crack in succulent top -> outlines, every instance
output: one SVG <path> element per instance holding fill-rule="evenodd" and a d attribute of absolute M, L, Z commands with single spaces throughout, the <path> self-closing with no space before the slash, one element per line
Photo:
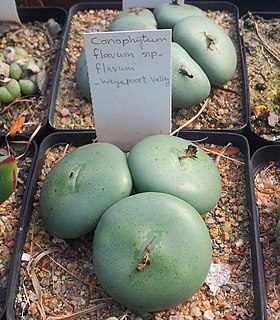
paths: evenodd
<path fill-rule="evenodd" d="M 188 158 L 197 159 L 197 152 L 198 150 L 196 146 L 192 145 L 188 145 L 187 149 L 185 149 L 185 154 L 181 156 L 178 157 L 179 161 L 180 160 Z"/>

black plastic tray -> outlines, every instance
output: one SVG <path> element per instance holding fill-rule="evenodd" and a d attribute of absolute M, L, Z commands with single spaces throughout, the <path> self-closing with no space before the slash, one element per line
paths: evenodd
<path fill-rule="evenodd" d="M 245 14 L 249 11 L 268 11 L 275 12 L 280 11 L 280 3 L 279 1 L 271 0 L 265 0 L 267 1 L 261 0 L 245 0 L 247 1 L 241 0 L 231 0 L 229 1 L 239 7 L 240 16 Z M 216 0 L 219 2 L 222 0 Z"/>
<path fill-rule="evenodd" d="M 253 177 L 254 177 L 262 170 L 266 167 L 267 167 L 270 162 L 274 162 L 277 167 L 280 167 L 280 145 L 267 145 L 260 148 L 256 151 L 254 152 L 252 157 L 251 160 Z M 257 205 L 254 197 L 253 209 L 254 213 L 257 217 L 259 220 L 259 215 Z M 266 292 L 267 292 L 265 287 L 265 295 L 264 300 L 266 303 L 267 299 Z M 265 319 L 269 319 L 267 313 Z"/>
<path fill-rule="evenodd" d="M 279 1 L 271 0 L 265 0 L 267 1 L 259 0 L 231 0 L 229 1 L 237 6 L 238 6 L 241 16 L 249 11 L 266 11 L 268 10 L 274 12 L 280 11 L 280 3 Z M 72 6 L 80 2 L 79 0 L 60 0 L 59 5 L 60 6 L 67 10 L 69 10 L 71 6 Z M 55 0 L 44 0 L 45 5 L 47 5 L 52 6 L 57 5 L 57 1 Z M 215 0 L 218 2 L 222 1 L 223 3 L 223 0 Z M 113 2 L 115 2 L 115 0 L 110 0 Z"/>
<path fill-rule="evenodd" d="M 53 72 L 55 73 L 59 59 L 61 42 L 63 37 L 66 22 L 68 14 L 67 11 L 62 8 L 58 7 L 21 7 L 17 8 L 19 17 L 22 23 L 33 23 L 36 21 L 42 21 L 44 22 L 53 17 L 60 25 L 62 29 L 60 35 L 60 44 L 57 51 L 55 61 L 54 60 Z M 48 117 L 47 119 L 48 113 L 46 109 L 45 119 L 39 132 L 36 137 L 37 141 L 41 140 L 45 135 L 48 130 Z M 53 84 L 54 74 L 48 81 L 50 86 L 48 99 L 48 103 L 47 108 L 49 108 L 51 98 L 53 89 Z M 29 136 L 33 132 L 24 132 L 24 134 Z"/>
<path fill-rule="evenodd" d="M 65 49 L 67 45 L 71 24 L 72 17 L 79 11 L 109 9 L 122 10 L 122 1 L 93 1 L 92 2 L 80 3 L 75 5 L 70 8 L 67 23 L 65 29 L 65 34 L 62 45 L 62 52 L 59 61 L 56 76 L 54 80 L 54 88 L 48 115 L 48 121 L 53 131 L 81 131 L 96 130 L 91 128 L 85 129 L 81 128 L 71 129 L 70 128 L 64 129 L 55 127 L 54 121 L 56 100 L 59 87 L 60 76 L 62 69 L 63 62 L 65 58 Z M 248 123 L 249 118 L 249 114 L 246 103 L 247 99 L 245 96 L 248 91 L 246 78 L 246 74 L 244 70 L 244 54 L 241 43 L 239 25 L 239 12 L 238 7 L 230 2 L 222 1 L 184 1 L 187 3 L 192 4 L 204 10 L 213 10 L 211 11 L 225 10 L 233 14 L 235 19 L 238 51 L 238 56 L 239 56 L 242 74 L 242 87 L 243 95 L 242 99 L 243 115 L 243 125 L 235 129 L 215 129 L 221 132 L 229 132 L 242 133 L 245 129 Z M 214 131 L 214 129 L 205 129 L 205 131 Z M 181 129 L 184 131 L 188 129 Z"/>
<path fill-rule="evenodd" d="M 91 142 L 96 138 L 95 133 L 91 131 L 85 132 L 59 132 L 53 133 L 44 139 L 40 147 L 27 200 L 27 205 L 23 214 L 22 219 L 21 230 L 17 238 L 17 244 L 14 263 L 12 266 L 11 274 L 13 278 L 6 306 L 6 320 L 15 320 L 14 304 L 18 288 L 20 258 L 22 254 L 22 250 L 29 227 L 30 221 L 32 214 L 32 205 L 35 193 L 37 189 L 37 182 L 40 175 L 42 167 L 44 163 L 46 150 L 50 147 L 60 144 L 70 144 L 76 146 L 80 146 Z M 263 264 L 259 240 L 258 221 L 256 215 L 249 214 L 249 227 L 251 251 L 251 259 L 253 282 L 254 297 L 255 319 L 265 319 L 265 288 L 263 270 Z M 233 133 L 220 133 L 202 131 L 198 132 L 181 132 L 179 135 L 180 137 L 194 141 L 198 141 L 203 140 L 203 143 L 212 143 L 223 146 L 230 142 L 241 150 L 244 156 L 246 177 L 247 207 L 250 213 L 252 213 L 252 201 L 253 197 L 251 168 L 250 164 L 249 145 L 247 140 L 241 135 Z"/>
<path fill-rule="evenodd" d="M 259 135 L 253 130 L 252 125 L 250 118 L 251 114 L 250 97 L 249 85 L 248 80 L 248 73 L 246 61 L 246 50 L 244 40 L 241 32 L 241 38 L 242 48 L 244 52 L 244 70 L 246 77 L 247 85 L 247 89 L 248 91 L 246 96 L 247 98 L 246 105 L 247 103 L 248 117 L 248 125 L 245 131 L 245 134 L 250 142 L 251 150 L 253 154 L 257 149 L 258 149 L 264 146 L 269 145 L 280 145 L 280 140 L 276 141 L 271 141 L 264 138 Z M 250 13 L 255 16 L 259 16 L 269 20 L 269 19 L 276 18 L 280 19 L 280 1 L 279 4 L 279 9 L 278 7 L 279 12 L 260 12 L 256 11 Z M 245 19 L 249 15 L 247 14 L 246 14 L 241 17 L 241 19 Z M 271 11 L 271 9 L 268 5 L 267 9 Z"/>
<path fill-rule="evenodd" d="M 24 212 L 31 207 L 32 203 L 28 202 L 28 196 L 30 188 L 32 181 L 32 174 L 34 169 L 38 151 L 37 143 L 33 140 L 30 144 L 29 148 L 30 148 L 32 155 L 32 161 L 31 165 L 29 169 L 28 177 L 26 182 L 23 196 L 17 228 L 17 234 L 14 245 L 10 263 L 10 268 L 7 282 L 6 287 L 0 287 L 1 304 L 3 308 L 3 315 L 0 314 L 0 319 L 5 319 L 5 310 L 10 299 L 11 294 L 14 292 L 18 285 L 18 281 L 17 281 L 20 263 L 21 257 L 18 253 L 22 252 L 22 246 L 24 243 L 22 240 L 22 232 L 25 221 Z M 14 138 L 8 137 L 8 141 L 12 146 L 12 141 L 24 141 L 26 144 L 29 140 L 29 137 L 25 135 L 18 135 Z M 0 134 L 0 148 L 6 145 L 6 139 L 4 134 Z"/>

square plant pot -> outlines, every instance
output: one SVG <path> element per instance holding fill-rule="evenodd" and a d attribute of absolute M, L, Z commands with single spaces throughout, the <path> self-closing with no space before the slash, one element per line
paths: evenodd
<path fill-rule="evenodd" d="M 23 134 L 30 135 L 36 131 L 38 137 L 42 137 L 48 129 L 47 112 L 53 88 L 53 81 L 57 66 L 67 13 L 64 9 L 56 7 L 28 7 L 18 7 L 18 14 L 22 24 L 20 25 L 7 22 L 7 27 L 3 28 L 1 36 L 1 45 L 0 56 L 6 55 L 6 50 L 10 50 L 9 58 L 5 58 L 3 62 L 9 65 L 14 61 L 18 61 L 22 62 L 19 68 L 19 64 L 13 65 L 13 70 L 10 66 L 10 72 L 9 76 L 13 78 L 14 83 L 9 90 L 9 101 L 2 102 L 0 108 L 0 130 L 3 134 L 9 132 L 14 122 L 20 117 L 24 117 L 24 121 L 18 128 L 18 132 Z M 13 54 L 13 50 L 18 47 L 26 51 L 17 56 Z M 20 92 L 18 96 L 18 89 L 20 85 Z"/>
<path fill-rule="evenodd" d="M 260 230 L 259 232 L 260 236 L 259 241 L 261 243 L 264 267 L 266 297 L 265 301 L 267 306 L 266 319 L 269 319 L 275 317 L 279 314 L 279 297 L 276 295 L 280 288 L 279 277 L 280 249 L 277 246 L 275 234 L 278 219 L 277 216 L 277 204 L 280 203 L 280 182 L 279 178 L 280 170 L 280 145 L 268 145 L 262 147 L 256 151 L 251 158 L 254 182 L 255 199 L 254 209 L 255 213 L 258 217 Z"/>
<path fill-rule="evenodd" d="M 27 203 L 34 203 L 34 209 L 27 207 L 23 215 L 25 223 L 22 227 L 19 247 L 24 249 L 16 253 L 19 260 L 22 255 L 21 267 L 15 271 L 11 270 L 18 287 L 10 293 L 6 311 L 6 320 L 17 319 L 20 315 L 38 318 L 43 312 L 47 316 L 60 316 L 73 313 L 77 316 L 104 318 L 111 316 L 120 317 L 126 315 L 136 317 L 136 313 L 111 300 L 101 287 L 93 272 L 92 263 L 92 239 L 95 233 L 91 232 L 80 238 L 65 241 L 54 237 L 49 234 L 42 223 L 39 210 L 40 191 L 45 178 L 55 163 L 77 147 L 93 142 L 96 138 L 95 132 L 57 132 L 46 137 L 41 144 L 28 196 Z M 166 319 L 175 312 L 183 316 L 189 315 L 200 318 L 212 314 L 230 318 L 248 318 L 264 319 L 265 309 L 263 267 L 258 230 L 258 221 L 252 210 L 252 201 L 253 193 L 248 141 L 242 136 L 234 133 L 197 132 L 190 131 L 179 133 L 181 138 L 197 143 L 206 150 L 217 164 L 222 180 L 222 196 L 215 208 L 206 214 L 203 218 L 208 228 L 212 243 L 212 262 L 230 276 L 230 279 L 217 285 L 215 294 L 210 289 L 209 283 L 204 285 L 192 298 L 173 309 L 157 314 L 157 319 Z M 36 296 L 41 293 L 42 301 L 38 305 Z M 213 276 L 220 281 L 221 271 Z M 146 318 L 153 318 L 153 314 L 145 314 Z"/>
<path fill-rule="evenodd" d="M 0 290 L 1 294 L 0 309 L 0 315 L 3 315 L 8 298 L 14 285 L 17 287 L 18 283 L 14 283 L 14 277 L 15 273 L 18 274 L 20 264 L 17 262 L 18 252 L 22 251 L 21 245 L 22 243 L 21 236 L 22 226 L 26 223 L 22 214 L 33 204 L 28 203 L 27 198 L 28 193 L 37 153 L 37 145 L 34 141 L 30 142 L 27 136 L 19 135 L 15 138 L 7 137 L 0 135 L 0 151 L 1 155 L 14 155 L 17 159 L 17 164 L 18 176 L 16 188 L 12 195 L 0 205 L 1 236 L 0 239 L 1 265 Z"/>
<path fill-rule="evenodd" d="M 48 118 L 50 125 L 54 131 L 61 130 L 95 130 L 94 110 L 91 101 L 85 98 L 84 94 L 78 89 L 75 77 L 76 67 L 76 63 L 84 46 L 82 32 L 107 31 L 115 15 L 120 11 L 122 7 L 120 1 L 106 2 L 92 2 L 88 3 L 80 3 L 70 8 L 63 45 L 63 52 L 60 57 L 59 63 L 55 80 L 55 89 L 53 94 Z M 248 123 L 248 112 L 246 104 L 247 83 L 245 79 L 243 55 L 239 33 L 239 17 L 238 8 L 229 2 L 201 1 L 187 2 L 204 10 L 207 15 L 221 24 L 229 34 L 234 43 L 237 54 L 237 69 L 232 79 L 221 89 L 212 89 L 211 98 L 204 106 L 205 108 L 198 118 L 190 122 L 184 129 L 205 130 L 215 130 L 235 132 L 242 132 Z M 173 129 L 178 128 L 196 115 L 202 107 L 203 103 L 188 109 L 174 109 L 172 113 L 172 125 Z"/>
<path fill-rule="evenodd" d="M 279 103 L 280 99 L 279 88 L 279 74 L 280 70 L 279 61 L 280 61 L 279 50 L 280 12 L 250 12 L 242 17 L 240 25 L 242 34 L 242 41 L 244 50 L 245 62 L 245 68 L 248 80 L 248 105 L 249 115 L 248 136 L 250 140 L 254 141 L 254 151 L 260 147 L 270 144 L 274 144 L 279 145 L 280 139 L 280 122 L 279 118 L 280 114 Z"/>

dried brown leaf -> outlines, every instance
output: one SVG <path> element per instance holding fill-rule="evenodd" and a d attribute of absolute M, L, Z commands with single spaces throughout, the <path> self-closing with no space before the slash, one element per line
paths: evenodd
<path fill-rule="evenodd" d="M 22 128 L 25 122 L 25 117 L 23 116 L 19 116 L 14 122 L 11 127 L 9 133 L 9 135 L 13 137 L 20 131 L 21 131 Z"/>
<path fill-rule="evenodd" d="M 9 76 L 10 70 L 10 66 L 7 64 L 3 62 L 1 63 L 0 64 L 0 76 L 1 78 L 4 77 L 8 78 Z"/>
<path fill-rule="evenodd" d="M 36 257 L 32 257 L 27 266 L 27 271 L 31 279 L 36 299 L 36 305 L 37 309 L 40 314 L 42 320 L 46 320 L 46 314 L 44 309 L 42 297 L 42 292 L 43 294 L 42 288 L 36 274 L 35 269 L 36 266 L 41 259 L 47 255 L 51 254 L 49 253 L 57 252 L 57 251 L 61 252 L 62 248 L 60 247 L 54 247 L 56 248 L 51 248 L 38 254 Z"/>
<path fill-rule="evenodd" d="M 40 69 L 36 64 L 32 62 L 28 62 L 26 69 L 32 72 L 33 73 L 39 73 Z"/>
<path fill-rule="evenodd" d="M 48 78 L 48 74 L 46 70 L 42 70 L 38 72 L 37 77 L 37 85 L 39 90 L 41 94 L 41 95 L 45 95 L 45 94 L 47 87 Z"/>
<path fill-rule="evenodd" d="M 260 115 L 267 110 L 266 106 L 264 105 L 257 105 L 253 107 L 253 112 L 256 118 L 259 118 Z"/>
<path fill-rule="evenodd" d="M 225 158 L 234 162 L 238 164 L 244 165 L 244 162 L 237 159 L 231 158 L 231 157 L 226 155 L 225 152 L 226 149 L 222 148 L 218 148 L 219 150 L 219 152 L 218 153 L 215 149 L 217 148 L 207 147 L 205 147 L 201 145 L 199 145 L 205 152 L 213 154 L 218 156 L 221 157 Z"/>
<path fill-rule="evenodd" d="M 101 303 L 92 307 L 88 308 L 84 310 L 78 311 L 78 312 L 67 315 L 59 316 L 50 316 L 45 320 L 74 320 L 78 318 L 80 316 L 88 314 L 92 312 L 108 306 L 112 303 L 105 302 L 103 303 Z"/>
<path fill-rule="evenodd" d="M 50 33 L 53 38 L 56 38 L 61 31 L 61 27 L 60 27 L 59 23 L 58 23 L 52 18 L 50 18 L 47 22 L 47 26 Z"/>
<path fill-rule="evenodd" d="M 223 155 L 228 156 L 236 154 L 240 151 L 239 148 L 232 146 L 230 146 L 224 149 L 223 147 L 207 147 L 207 148 L 202 145 L 198 144 L 196 144 L 200 147 L 205 150 L 206 150 L 211 153 L 212 152 L 216 154 L 221 153 L 222 151 Z"/>
<path fill-rule="evenodd" d="M 11 47 L 7 47 L 4 51 L 3 54 L 7 63 L 10 64 L 14 61 L 15 54 L 15 50 Z"/>

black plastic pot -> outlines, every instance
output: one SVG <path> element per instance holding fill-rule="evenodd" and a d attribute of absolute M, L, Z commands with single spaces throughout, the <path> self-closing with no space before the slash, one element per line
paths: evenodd
<path fill-rule="evenodd" d="M 84 131 L 91 130 L 95 131 L 95 128 L 89 128 L 85 129 L 81 128 L 71 129 L 70 128 L 64 129 L 56 127 L 54 122 L 56 102 L 59 86 L 61 72 L 63 63 L 66 58 L 66 54 L 65 54 L 70 30 L 72 17 L 79 11 L 109 9 L 122 10 L 122 3 L 119 1 L 90 1 L 92 2 L 76 4 L 70 8 L 64 37 L 62 45 L 62 53 L 59 60 L 56 76 L 54 82 L 54 88 L 48 115 L 49 124 L 53 131 L 80 131 L 80 130 Z M 239 57 L 242 71 L 242 90 L 243 124 L 239 128 L 231 129 L 224 128 L 216 130 L 223 132 L 229 132 L 242 133 L 245 129 L 248 123 L 248 117 L 249 115 L 246 104 L 247 100 L 245 96 L 248 92 L 246 79 L 246 75 L 243 68 L 244 62 L 243 52 L 241 43 L 239 27 L 239 14 L 238 7 L 229 2 L 219 1 L 186 1 L 186 3 L 192 4 L 204 10 L 220 11 L 224 10 L 232 14 L 235 20 L 237 40 L 237 53 Z M 205 131 L 214 131 L 214 129 L 205 129 Z M 183 131 L 188 129 L 182 129 Z"/>
<path fill-rule="evenodd" d="M 278 167 L 280 167 L 280 145 L 267 145 L 260 148 L 256 151 L 254 153 L 251 159 L 253 177 L 255 177 L 259 172 L 267 167 L 272 162 Z M 259 215 L 257 206 L 256 202 L 256 198 L 254 198 L 253 210 L 254 214 L 259 220 Z M 267 300 L 267 296 L 265 296 L 265 298 L 264 302 L 268 301 Z M 268 315 L 266 312 L 266 318 L 264 319 L 268 319 Z M 267 293 L 266 288 L 265 286 L 265 293 Z M 264 262 L 265 264 L 265 259 Z"/>
<path fill-rule="evenodd" d="M 248 113 L 248 125 L 245 131 L 246 136 L 250 142 L 251 152 L 253 153 L 258 149 L 264 146 L 269 145 L 280 145 L 280 140 L 274 141 L 268 140 L 262 137 L 255 132 L 252 126 L 251 113 L 250 96 L 249 81 L 249 77 L 247 68 L 246 57 L 246 47 L 245 42 L 243 36 L 242 36 L 244 32 L 242 30 L 241 36 L 241 40 L 242 46 L 244 53 L 244 70 L 246 77 L 247 87 L 248 91 L 246 95 L 247 101 L 246 101 Z M 267 8 L 269 12 L 259 12 L 257 11 L 249 13 L 254 16 L 258 16 L 263 18 L 267 20 L 276 18 L 280 19 L 280 4 L 278 4 L 279 6 L 279 12 L 270 12 L 271 9 L 268 5 Z M 248 18 L 248 14 L 246 14 L 241 17 L 242 20 L 244 20 Z"/>
<path fill-rule="evenodd" d="M 241 15 L 245 14 L 248 11 L 264 11 L 268 9 L 275 12 L 280 10 L 280 4 L 278 1 L 272 0 L 268 0 L 264 2 L 263 0 L 249 0 L 245 1 L 239 0 L 231 0 L 230 2 L 238 6 Z M 58 6 L 65 8 L 63 9 L 69 10 L 71 6 L 76 4 L 79 3 L 79 0 L 59 0 L 61 1 L 53 0 L 43 0 L 44 5 L 49 6 L 54 6 L 60 5 Z M 218 2 L 221 0 L 215 0 Z"/>
<path fill-rule="evenodd" d="M 17 234 L 14 245 L 10 263 L 10 268 L 7 283 L 5 287 L 0 287 L 0 302 L 3 308 L 3 315 L 0 314 L 0 319 L 5 319 L 5 310 L 10 300 L 10 296 L 17 290 L 18 284 L 18 279 L 19 269 L 21 258 L 20 252 L 22 252 L 22 245 L 25 243 L 22 240 L 22 235 L 23 227 L 26 223 L 26 220 L 24 216 L 24 212 L 29 209 L 33 205 L 28 200 L 28 195 L 30 190 L 30 186 L 32 182 L 32 176 L 38 151 L 37 143 L 33 140 L 28 147 L 32 155 L 32 162 L 29 168 L 28 177 L 25 183 L 24 188 L 24 192 L 22 196 L 22 201 L 21 205 L 19 218 L 17 226 Z M 6 142 L 6 137 L 0 134 L 0 148 L 6 146 L 8 141 L 9 145 L 12 147 L 19 143 L 27 147 L 29 139 L 26 135 L 18 135 L 14 138 L 8 137 Z"/>
<path fill-rule="evenodd" d="M 6 304 L 6 320 L 15 320 L 14 304 L 18 288 L 20 258 L 22 254 L 22 249 L 25 242 L 32 214 L 32 205 L 37 188 L 37 182 L 41 172 L 45 159 L 46 150 L 51 147 L 57 145 L 63 145 L 70 144 L 76 146 L 80 146 L 92 142 L 96 137 L 94 132 L 57 132 L 50 135 L 44 139 L 40 147 L 26 203 L 25 211 L 22 216 L 22 220 L 21 229 L 18 233 L 16 250 L 14 254 L 15 258 L 11 268 L 11 275 L 13 275 L 13 281 L 9 284 L 11 286 Z M 241 150 L 244 156 L 245 165 L 244 169 L 246 173 L 246 188 L 247 208 L 250 213 L 253 213 L 252 206 L 253 192 L 252 187 L 252 179 L 248 141 L 243 136 L 232 133 L 219 133 L 200 131 L 202 132 L 189 132 L 180 132 L 180 137 L 194 141 L 203 141 L 203 143 L 211 143 L 223 146 L 230 142 Z M 265 289 L 263 271 L 263 266 L 260 243 L 259 244 L 258 222 L 256 214 L 249 214 L 249 229 L 251 252 L 251 261 L 253 281 L 254 299 L 255 315 L 255 319 L 265 319 Z"/>
<path fill-rule="evenodd" d="M 19 17 L 22 23 L 30 23 L 34 24 L 36 21 L 40 21 L 45 22 L 52 17 L 55 21 L 59 23 L 61 27 L 60 38 L 60 44 L 63 37 L 65 24 L 67 17 L 67 12 L 63 9 L 59 7 L 18 7 L 18 13 Z M 49 108 L 50 100 L 52 95 L 53 87 L 53 80 L 55 71 L 56 71 L 59 58 L 60 50 L 60 45 L 57 51 L 56 56 L 52 70 L 53 74 L 49 74 L 48 85 L 48 104 L 47 108 Z M 36 136 L 36 141 L 39 143 L 49 130 L 47 118 L 48 113 L 46 109 L 45 117 L 39 132 Z M 24 134 L 30 136 L 33 132 L 24 132 Z"/>

